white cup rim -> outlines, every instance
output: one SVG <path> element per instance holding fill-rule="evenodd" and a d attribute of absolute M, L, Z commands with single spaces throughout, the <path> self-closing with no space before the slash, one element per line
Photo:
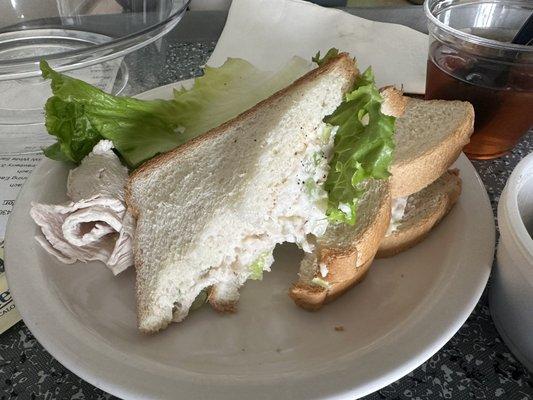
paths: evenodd
<path fill-rule="evenodd" d="M 531 262 L 530 268 L 533 268 L 533 239 L 527 230 L 518 205 L 518 195 L 527 177 L 533 175 L 533 153 L 531 153 L 519 162 L 519 163 L 513 171 L 505 187 L 499 202 L 498 209 L 498 219 L 501 235 L 504 236 L 507 232 L 511 235 L 511 239 L 515 242 L 523 253 Z"/>

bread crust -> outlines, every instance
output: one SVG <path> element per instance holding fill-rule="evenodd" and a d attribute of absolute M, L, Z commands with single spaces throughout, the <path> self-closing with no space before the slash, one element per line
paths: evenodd
<path fill-rule="evenodd" d="M 438 203 L 431 214 L 422 219 L 415 225 L 407 229 L 398 231 L 391 235 L 384 238 L 378 250 L 376 258 L 385 258 L 393 256 L 402 252 L 414 246 L 424 240 L 430 232 L 451 210 L 458 200 L 460 196 L 462 188 L 462 183 L 458 168 L 446 171 L 443 178 L 452 180 L 450 184 L 444 187 L 445 191 L 438 196 Z"/>
<path fill-rule="evenodd" d="M 353 287 L 364 280 L 372 263 L 373 258 L 354 269 L 353 264 L 349 264 L 352 272 L 337 288 L 334 292 L 328 292 L 328 289 L 319 286 L 300 283 L 296 283 L 290 288 L 289 295 L 298 306 L 308 311 L 317 311 L 322 308 L 323 305 L 333 301 Z"/>
<path fill-rule="evenodd" d="M 471 104 L 467 103 L 467 116 L 453 134 L 448 137 L 437 146 L 430 149 L 413 160 L 395 163 L 391 167 L 391 190 L 392 198 L 406 197 L 421 190 L 433 182 L 445 173 L 448 168 L 456 161 L 465 145 L 469 143 L 470 137 L 473 131 L 474 123 L 474 110 Z"/>
<path fill-rule="evenodd" d="M 383 102 L 381 108 L 381 112 L 386 115 L 392 116 L 398 118 L 404 114 L 407 104 L 409 98 L 403 95 L 402 91 L 397 89 L 393 86 L 387 86 L 380 89 L 380 93 L 383 98 Z"/>
<path fill-rule="evenodd" d="M 316 311 L 322 307 L 326 298 L 327 294 L 327 289 L 320 286 L 296 282 L 290 289 L 288 294 L 295 303 L 302 308 L 311 311 Z"/>
<path fill-rule="evenodd" d="M 222 314 L 235 313 L 237 310 L 237 301 L 231 301 L 223 302 L 214 300 L 210 298 L 209 299 L 209 303 L 212 308 L 216 311 Z"/>
<path fill-rule="evenodd" d="M 366 277 L 374 258 L 373 256 L 372 258 L 363 263 L 356 268 L 355 272 L 352 272 L 351 276 L 347 279 L 343 281 L 341 285 L 339 285 L 335 291 L 328 293 L 328 294 L 324 302 L 326 304 L 335 300 L 342 295 L 359 283 L 363 281 Z"/>

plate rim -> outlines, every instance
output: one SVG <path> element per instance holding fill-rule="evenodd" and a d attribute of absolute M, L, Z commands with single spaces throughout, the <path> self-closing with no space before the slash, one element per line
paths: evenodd
<path fill-rule="evenodd" d="M 348 396 L 362 397 L 390 384 L 415 369 L 443 347 L 455 334 L 467 319 L 480 299 L 489 277 L 494 256 L 495 240 L 496 233 L 495 229 L 494 216 L 486 190 L 476 170 L 467 158 L 462 153 L 458 162 L 467 166 L 474 179 L 472 185 L 479 186 L 484 205 L 480 205 L 480 209 L 484 208 L 487 226 L 492 232 L 489 242 L 484 244 L 487 250 L 483 255 L 485 259 L 479 264 L 484 267 L 483 272 L 470 292 L 469 301 L 460 308 L 455 310 L 456 314 L 453 323 L 447 324 L 448 328 L 439 335 L 433 338 L 431 345 L 427 345 L 407 360 L 400 363 L 382 375 L 358 387 L 340 387 L 334 392 L 329 391 L 326 398 L 344 398 Z M 31 305 L 26 302 L 16 283 L 10 289 L 18 309 L 26 324 L 34 336 L 48 352 L 69 370 L 91 384 L 121 398 L 132 398 L 155 397 L 154 393 L 150 393 L 131 386 L 118 384 L 112 379 L 107 378 L 93 369 L 85 368 L 70 357 L 69 351 L 55 345 L 54 340 L 46 336 L 46 329 L 33 322 Z M 6 234 L 5 254 L 6 274 L 9 282 L 17 282 L 15 268 L 10 266 L 10 250 L 13 246 L 10 233 L 15 225 L 13 221 L 19 213 L 23 214 L 23 204 L 29 204 L 29 199 L 24 203 L 20 201 L 30 189 L 33 182 L 34 172 L 17 196 L 13 211 L 9 219 Z M 145 91 L 136 97 L 147 99 L 154 98 L 181 85 L 187 85 L 194 80 L 189 79 Z M 52 162 L 44 159 L 35 169 L 42 168 L 46 162 Z"/>

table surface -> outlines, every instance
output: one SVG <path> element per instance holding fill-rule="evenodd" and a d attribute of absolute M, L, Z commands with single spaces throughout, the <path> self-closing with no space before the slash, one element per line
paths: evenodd
<path fill-rule="evenodd" d="M 417 369 L 394 383 L 366 397 L 365 400 L 392 399 L 433 399 L 437 398 L 454 399 L 533 399 L 533 376 L 515 359 L 498 334 L 491 318 L 486 291 L 467 321 L 450 341 L 437 353 Z M 0 400 L 13 398 L 26 399 L 109 399 L 114 397 L 84 381 L 65 368 L 43 349 L 22 321 L 0 336 Z M 214 48 L 226 18 L 226 12 L 190 12 L 179 25 L 164 38 L 162 42 L 142 49 L 126 57 L 125 61 L 130 69 L 130 81 L 125 93 L 134 94 L 148 89 L 199 75 L 203 65 Z M 529 132 L 510 154 L 494 161 L 477 161 L 473 163 L 482 178 L 495 211 L 500 194 L 511 171 L 522 158 L 533 151 L 533 132 Z M 350 9 L 349 12 L 371 19 L 405 24 L 421 31 L 425 30 L 423 13 L 420 7 L 403 7 L 376 9 Z M 160 69 L 145 61 L 154 54 L 162 55 Z"/>

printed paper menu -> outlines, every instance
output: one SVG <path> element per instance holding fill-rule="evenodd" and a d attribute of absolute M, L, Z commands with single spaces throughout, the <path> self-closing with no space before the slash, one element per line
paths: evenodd
<path fill-rule="evenodd" d="M 5 273 L 1 272 L 0 275 L 0 334 L 8 329 L 21 319 L 21 317 L 16 308 L 7 285 L 7 282 L 5 277 Z M 0 240 L 0 270 L 3 270 L 3 250 L 2 245 Z"/>
<path fill-rule="evenodd" d="M 29 155 L 0 156 L 0 240 L 5 237 L 5 231 L 9 215 L 13 207 L 16 198 L 22 186 L 37 164 L 45 157 L 41 154 L 31 154 Z"/>

